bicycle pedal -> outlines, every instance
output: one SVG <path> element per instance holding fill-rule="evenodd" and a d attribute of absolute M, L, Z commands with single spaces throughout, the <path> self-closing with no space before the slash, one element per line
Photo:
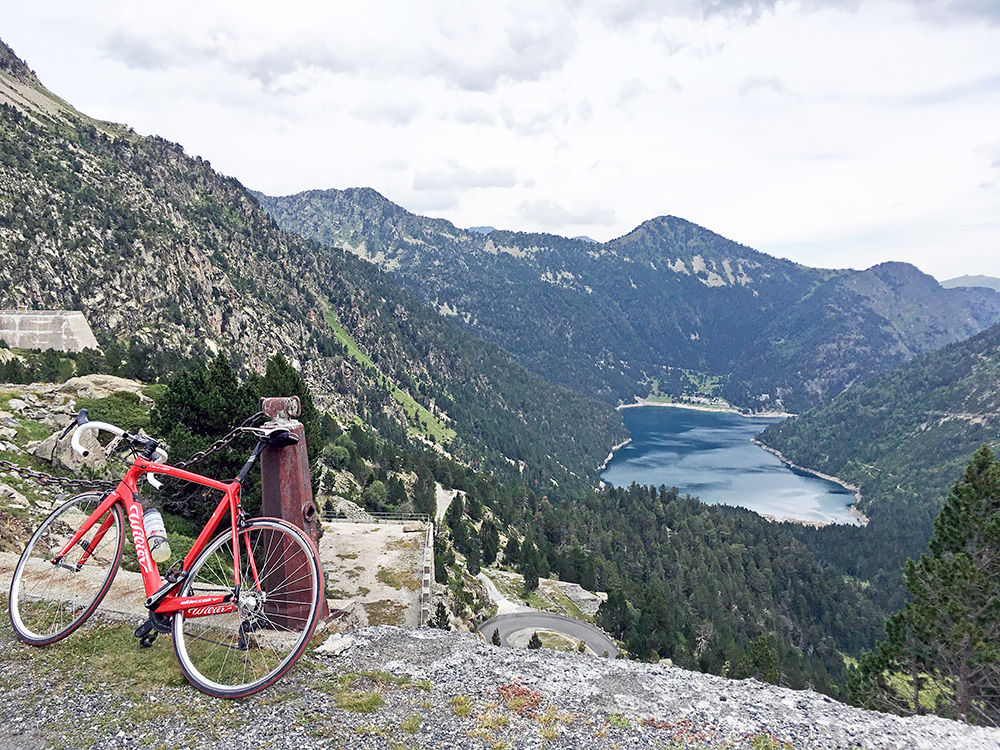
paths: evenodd
<path fill-rule="evenodd" d="M 159 634 L 155 629 L 151 620 L 147 620 L 134 631 L 134 636 L 139 639 L 139 643 L 140 647 L 145 648 L 151 647 L 156 638 Z"/>

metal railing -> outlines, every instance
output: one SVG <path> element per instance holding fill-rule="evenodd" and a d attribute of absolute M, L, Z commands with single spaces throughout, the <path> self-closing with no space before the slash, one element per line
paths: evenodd
<path fill-rule="evenodd" d="M 363 511 L 363 515 L 352 516 L 342 513 L 337 513 L 331 510 L 326 510 L 323 515 L 323 521 L 330 521 L 364 523 L 402 523 L 418 521 L 425 523 L 430 523 L 432 519 L 430 515 L 424 514 L 400 513 L 384 513 Z"/>
<path fill-rule="evenodd" d="M 434 536 L 434 524 L 428 521 L 426 532 L 423 562 L 422 578 L 418 627 L 428 626 L 431 616 L 430 610 L 433 597 L 434 575 L 434 550 L 433 546 Z"/>

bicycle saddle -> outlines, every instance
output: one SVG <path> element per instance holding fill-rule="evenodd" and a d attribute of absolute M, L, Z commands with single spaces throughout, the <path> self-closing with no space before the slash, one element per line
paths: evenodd
<path fill-rule="evenodd" d="M 248 428 L 248 431 L 253 432 L 261 442 L 270 447 L 280 448 L 295 444 L 300 441 L 298 435 L 289 431 L 287 428 L 275 427 L 273 428 Z"/>

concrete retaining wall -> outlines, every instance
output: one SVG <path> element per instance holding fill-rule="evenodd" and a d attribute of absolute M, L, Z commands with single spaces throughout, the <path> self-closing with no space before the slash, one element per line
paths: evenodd
<path fill-rule="evenodd" d="M 98 349 L 98 343 L 82 312 L 76 311 L 22 311 L 0 310 L 0 337 L 8 346 L 27 349 L 36 348 L 44 350 L 51 349 L 62 351 L 80 352 L 85 348 Z"/>

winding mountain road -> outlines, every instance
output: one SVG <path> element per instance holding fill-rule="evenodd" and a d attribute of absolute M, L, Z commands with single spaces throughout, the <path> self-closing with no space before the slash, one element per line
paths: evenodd
<path fill-rule="evenodd" d="M 508 637 L 522 630 L 552 630 L 583 641 L 598 655 L 606 654 L 613 658 L 617 656 L 618 650 L 613 641 L 599 629 L 581 621 L 553 613 L 537 611 L 524 611 L 507 614 L 501 614 L 487 620 L 477 629 L 486 639 L 491 639 L 494 629 L 498 631 L 502 645 L 509 646 Z"/>

